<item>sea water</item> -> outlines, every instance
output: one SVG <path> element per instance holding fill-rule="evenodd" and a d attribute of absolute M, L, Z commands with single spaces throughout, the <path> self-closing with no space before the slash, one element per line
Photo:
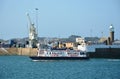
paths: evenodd
<path fill-rule="evenodd" d="M 0 56 L 0 79 L 120 79 L 120 59 L 95 59 L 85 60 L 65 61 L 47 61 L 35 62 L 31 60 L 28 56 Z"/>

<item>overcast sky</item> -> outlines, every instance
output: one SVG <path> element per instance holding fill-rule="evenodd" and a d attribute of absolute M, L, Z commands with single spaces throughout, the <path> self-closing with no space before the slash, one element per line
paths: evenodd
<path fill-rule="evenodd" d="M 38 25 L 39 37 L 67 37 L 71 35 L 79 35 L 83 37 L 89 37 L 91 36 L 96 37 L 94 36 L 101 37 L 103 36 L 108 37 L 109 35 L 109 27 L 112 23 L 115 29 L 115 39 L 120 39 L 120 0 L 0 0 L 0 38 L 4 39 L 19 38 L 28 37 L 28 30 L 27 26 L 28 24 L 28 20 L 26 14 L 27 13 L 29 13 L 30 16 L 33 23 L 34 22 L 36 25 L 36 12 L 35 8 L 38 8 Z"/>

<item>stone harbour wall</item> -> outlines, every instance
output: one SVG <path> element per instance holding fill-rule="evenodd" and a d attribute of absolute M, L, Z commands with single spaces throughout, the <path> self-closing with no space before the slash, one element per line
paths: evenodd
<path fill-rule="evenodd" d="M 37 55 L 37 48 L 0 48 L 0 55 L 22 55 L 29 56 L 33 56 Z"/>

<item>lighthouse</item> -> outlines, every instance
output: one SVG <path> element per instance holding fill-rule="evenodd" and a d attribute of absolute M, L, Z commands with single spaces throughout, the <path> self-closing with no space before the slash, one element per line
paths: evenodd
<path fill-rule="evenodd" d="M 109 28 L 110 32 L 110 43 L 112 44 L 113 41 L 114 43 L 114 28 L 112 24 L 111 24 Z"/>

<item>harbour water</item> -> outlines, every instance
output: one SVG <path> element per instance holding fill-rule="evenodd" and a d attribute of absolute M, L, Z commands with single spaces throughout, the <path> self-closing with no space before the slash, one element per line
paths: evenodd
<path fill-rule="evenodd" d="M 26 56 L 0 56 L 0 79 L 120 79 L 120 59 L 94 59 L 86 60 L 68 61 L 47 61 L 35 62 L 30 59 Z"/>

